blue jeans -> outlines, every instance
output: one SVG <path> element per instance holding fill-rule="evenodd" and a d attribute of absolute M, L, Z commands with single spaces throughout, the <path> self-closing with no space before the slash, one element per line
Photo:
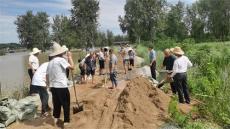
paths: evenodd
<path fill-rule="evenodd" d="M 112 87 L 113 86 L 117 87 L 118 83 L 117 85 L 117 78 L 116 80 L 117 74 L 117 72 L 111 72 L 110 75 L 110 79 L 112 83 Z"/>

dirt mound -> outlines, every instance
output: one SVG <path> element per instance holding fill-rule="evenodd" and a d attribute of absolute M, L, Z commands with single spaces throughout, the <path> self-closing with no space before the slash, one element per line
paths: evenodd
<path fill-rule="evenodd" d="M 170 97 L 161 91 L 152 86 L 148 79 L 142 77 L 138 77 L 131 80 L 128 83 L 124 81 L 120 83 L 119 82 L 120 86 L 125 85 L 123 89 L 118 90 L 98 89 L 100 91 L 97 93 L 95 93 L 85 98 L 84 103 L 86 111 L 77 115 L 74 119 L 75 123 L 75 127 L 79 129 L 90 129 L 88 128 L 97 129 L 155 129 L 162 125 L 167 115 L 167 111 L 169 100 L 170 102 Z"/>
<path fill-rule="evenodd" d="M 84 103 L 84 111 L 77 114 L 71 116 L 71 121 L 69 129 L 155 129 L 164 123 L 164 120 L 167 115 L 167 110 L 170 97 L 158 89 L 154 88 L 147 78 L 138 77 L 128 81 L 119 81 L 119 88 L 115 90 L 111 90 L 107 88 L 87 86 L 86 85 L 78 86 L 77 88 L 79 100 Z M 32 121 L 26 121 L 22 123 L 13 125 L 9 129 L 28 129 L 32 128 L 41 129 L 51 129 L 56 128 L 51 117 L 44 119 L 39 118 Z M 74 99 L 72 96 L 71 101 L 73 105 L 74 103 Z M 73 92 L 71 89 L 71 95 Z M 63 116 L 60 117 L 63 118 Z"/>
<path fill-rule="evenodd" d="M 113 122 L 111 128 L 112 129 L 153 129 L 158 127 L 162 124 L 164 120 L 167 115 L 167 110 L 170 99 L 166 94 L 159 90 L 154 87 L 152 87 L 150 82 L 145 78 L 143 78 L 139 77 L 134 79 L 129 83 L 128 83 L 126 87 L 120 95 L 118 99 L 118 104 L 114 112 L 113 118 Z"/>

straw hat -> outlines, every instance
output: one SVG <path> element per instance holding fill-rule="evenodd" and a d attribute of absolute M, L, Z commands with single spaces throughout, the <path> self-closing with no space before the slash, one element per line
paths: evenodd
<path fill-rule="evenodd" d="M 63 45 L 62 48 L 66 49 L 66 51 L 70 51 L 69 50 L 66 46 L 67 45 Z"/>
<path fill-rule="evenodd" d="M 33 48 L 32 52 L 29 54 L 33 55 L 41 52 L 42 51 L 37 48 Z"/>
<path fill-rule="evenodd" d="M 132 51 L 133 49 L 130 47 L 129 46 L 128 51 Z"/>
<path fill-rule="evenodd" d="M 173 49 L 173 53 L 179 55 L 184 55 L 184 51 L 179 47 L 176 47 Z"/>
<path fill-rule="evenodd" d="M 53 50 L 51 54 L 48 56 L 55 56 L 63 53 L 67 51 L 66 49 L 60 46 L 61 45 L 56 42 L 53 42 Z"/>
<path fill-rule="evenodd" d="M 174 48 L 171 48 L 169 49 L 172 54 L 174 49 Z"/>

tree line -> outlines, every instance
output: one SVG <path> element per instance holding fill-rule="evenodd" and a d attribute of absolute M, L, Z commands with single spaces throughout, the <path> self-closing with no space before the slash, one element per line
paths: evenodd
<path fill-rule="evenodd" d="M 112 45 L 112 42 L 117 41 L 129 40 L 132 43 L 136 43 L 142 41 L 149 41 L 153 43 L 164 40 L 171 40 L 177 42 L 181 42 L 186 39 L 190 39 L 196 42 L 213 41 L 223 41 L 230 40 L 230 0 L 197 0 L 194 4 L 188 5 L 180 1 L 176 4 L 171 4 L 164 0 L 127 0 L 124 8 L 125 12 L 125 16 L 119 16 L 118 19 L 122 32 L 128 36 L 124 36 L 120 35 L 116 36 L 109 29 L 105 32 L 101 32 L 98 30 L 99 0 L 72 0 L 71 16 L 69 17 L 61 15 L 56 15 L 53 19 L 53 25 L 49 21 L 49 15 L 45 12 L 38 12 L 34 15 L 32 11 L 27 11 L 25 15 L 18 16 L 15 22 L 20 42 L 24 46 L 28 48 L 37 47 L 44 50 L 48 48 L 52 39 L 70 47 L 88 47 Z M 49 31 L 51 27 L 53 31 Z"/>
<path fill-rule="evenodd" d="M 113 32 L 109 30 L 102 32 L 98 30 L 99 2 L 98 0 L 72 0 L 71 16 L 69 17 L 62 15 L 57 15 L 52 19 L 54 23 L 50 23 L 48 14 L 45 12 L 38 12 L 34 15 L 32 11 L 28 11 L 23 15 L 18 16 L 15 22 L 17 29 L 20 44 L 21 44 L 29 49 L 34 48 L 32 47 L 37 47 L 43 50 L 48 49 L 50 46 L 51 39 L 65 45 L 70 48 L 74 47 L 77 48 L 82 48 L 98 46 L 110 46 L 115 41 L 121 41 L 126 40 L 126 36 L 118 35 L 114 36 Z"/>
<path fill-rule="evenodd" d="M 187 5 L 180 1 L 175 5 L 167 3 L 167 0 L 127 0 L 125 7 L 125 16 L 119 16 L 120 27 L 123 32 L 128 34 L 129 40 L 134 42 L 147 41 L 155 42 L 169 38 L 176 41 L 176 42 L 180 42 L 187 38 L 191 38 L 195 40 L 195 42 L 212 41 L 223 41 L 230 40 L 230 0 L 198 0 L 191 5 Z"/>

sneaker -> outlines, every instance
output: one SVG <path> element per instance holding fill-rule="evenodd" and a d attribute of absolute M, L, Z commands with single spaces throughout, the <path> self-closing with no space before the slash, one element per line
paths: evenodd
<path fill-rule="evenodd" d="M 58 118 L 54 118 L 54 124 L 57 125 L 60 119 Z"/>
<path fill-rule="evenodd" d="M 64 129 L 70 129 L 70 127 L 71 127 L 69 122 L 64 122 Z"/>
<path fill-rule="evenodd" d="M 48 112 L 44 112 L 46 113 L 42 113 L 41 116 L 43 118 L 49 117 L 47 116 L 49 115 Z"/>

